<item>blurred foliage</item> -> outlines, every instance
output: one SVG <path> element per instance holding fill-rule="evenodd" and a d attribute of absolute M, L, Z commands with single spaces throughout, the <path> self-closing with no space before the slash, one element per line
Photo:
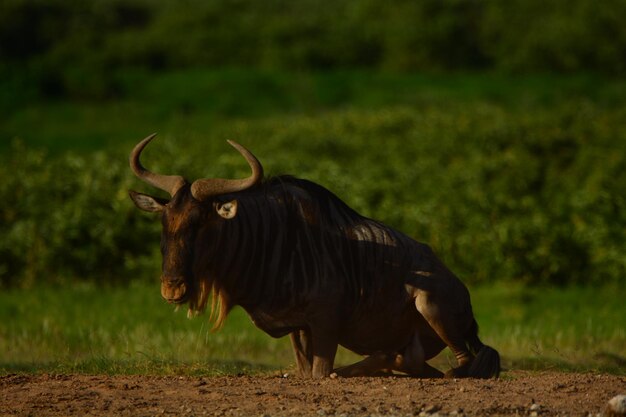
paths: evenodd
<path fill-rule="evenodd" d="M 139 181 L 132 179 L 126 162 L 128 148 L 76 153 L 136 139 L 156 129 L 166 133 L 147 153 L 147 165 L 161 171 L 185 173 L 188 177 L 246 175 L 245 163 L 222 141 L 231 137 L 249 146 L 273 173 L 290 173 L 323 183 L 363 214 L 380 219 L 435 247 L 452 268 L 469 281 L 519 280 L 529 283 L 623 283 L 626 270 L 625 144 L 626 2 L 582 0 L 544 2 L 540 0 L 437 0 L 384 2 L 380 0 L 253 1 L 249 0 L 3 0 L 0 4 L 0 229 L 0 285 L 21 286 L 75 279 L 112 284 L 158 274 L 159 221 L 135 210 L 125 192 Z M 553 72 L 560 76 L 521 75 Z M 197 133 L 212 129 L 203 139 Z"/>
<path fill-rule="evenodd" d="M 249 147 L 260 158 L 269 174 L 290 173 L 322 183 L 362 214 L 376 218 L 435 248 L 449 266 L 465 280 L 474 283 L 514 280 L 534 284 L 584 284 L 623 283 L 626 275 L 626 132 L 623 128 L 626 107 L 603 108 L 583 99 L 545 108 L 507 108 L 479 102 L 470 106 L 451 103 L 429 106 L 337 111 L 313 117 L 297 115 L 235 121 L 216 125 L 204 138 L 193 130 L 158 139 L 145 153 L 144 164 L 157 172 L 182 174 L 191 179 L 199 177 L 243 177 L 249 170 L 241 157 L 223 142 L 230 137 Z M 116 283 L 159 274 L 159 221 L 154 216 L 137 211 L 127 197 L 129 187 L 155 193 L 132 177 L 127 165 L 127 149 L 78 154 L 68 151 L 52 155 L 16 144 L 0 157 L 0 276 L 3 286 L 28 286 L 37 282 L 59 282 L 66 278 Z"/>
<path fill-rule="evenodd" d="M 5 0 L 0 3 L 0 79 L 5 80 L 0 87 L 19 89 L 21 101 L 31 96 L 94 98 L 117 97 L 124 94 L 119 72 L 138 67 L 154 71 L 196 67 L 236 67 L 293 70 L 323 70 L 343 68 L 365 68 L 398 71 L 428 71 L 489 70 L 518 72 L 593 72 L 622 76 L 626 70 L 626 3 L 622 0 L 604 0 L 600 6 L 595 0 L 552 1 L 547 3 L 541 0 L 434 0 L 385 2 L 380 0 L 271 0 L 265 1 L 241 0 Z"/>
<path fill-rule="evenodd" d="M 9 90 L 0 90 L 0 110 L 4 117 L 0 118 L 0 153 L 8 151 L 14 138 L 20 138 L 27 146 L 43 147 L 52 152 L 67 150 L 87 151 L 120 144 L 157 130 L 162 134 L 185 135 L 191 132 L 204 132 L 216 125 L 243 118 L 254 119 L 277 116 L 308 115 L 324 117 L 328 111 L 351 109 L 369 110 L 400 106 L 413 108 L 417 111 L 426 106 L 437 106 L 443 109 L 450 104 L 470 107 L 487 104 L 521 112 L 542 110 L 548 112 L 566 102 L 590 102 L 596 112 L 626 106 L 626 79 L 612 79 L 590 74 L 554 75 L 512 75 L 487 73 L 425 74 L 421 73 L 403 74 L 358 70 L 346 70 L 305 73 L 293 73 L 281 71 L 230 69 L 189 69 L 153 74 L 140 70 L 127 72 L 119 76 L 127 97 L 110 100 L 39 100 L 19 106 L 14 104 L 21 99 Z"/>
<path fill-rule="evenodd" d="M 151 232 L 158 238 L 157 227 L 129 210 L 125 188 L 131 186 L 122 157 L 103 152 L 84 155 L 68 153 L 56 158 L 51 158 L 41 151 L 31 150 L 16 142 L 11 154 L 2 160 L 0 194 L 8 199 L 0 203 L 0 227 L 2 235 L 0 242 L 0 281 L 4 286 L 13 285 L 29 286 L 35 283 L 56 282 L 76 277 L 103 283 L 118 283 L 131 279 L 144 266 L 151 267 L 157 251 L 144 261 L 146 250 L 141 251 L 142 241 Z"/>

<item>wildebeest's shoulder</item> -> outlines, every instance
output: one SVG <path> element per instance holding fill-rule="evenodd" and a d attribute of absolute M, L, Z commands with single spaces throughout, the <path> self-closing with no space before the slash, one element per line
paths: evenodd
<path fill-rule="evenodd" d="M 266 197 L 285 205 L 287 209 L 297 213 L 309 224 L 319 225 L 320 220 L 331 223 L 335 226 L 350 224 L 360 222 L 364 218 L 328 189 L 312 181 L 298 178 L 293 176 L 283 175 L 265 180 L 263 192 Z"/>

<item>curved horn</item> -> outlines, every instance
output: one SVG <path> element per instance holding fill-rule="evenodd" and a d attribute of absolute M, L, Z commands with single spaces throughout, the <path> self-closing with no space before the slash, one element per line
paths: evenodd
<path fill-rule="evenodd" d="M 241 191 L 245 190 L 261 182 L 263 178 L 263 168 L 261 164 L 255 156 L 243 146 L 233 141 L 229 140 L 227 142 L 241 153 L 248 163 L 253 173 L 247 179 L 223 179 L 219 178 L 209 179 L 199 179 L 193 182 L 191 188 L 191 192 L 194 198 L 200 201 L 204 200 L 213 196 Z"/>
<path fill-rule="evenodd" d="M 156 132 L 144 139 L 135 146 L 129 157 L 130 167 L 137 177 L 151 185 L 167 192 L 173 197 L 176 193 L 185 183 L 183 177 L 175 175 L 162 175 L 153 173 L 145 169 L 142 165 L 139 159 L 141 153 L 147 145 L 156 135 Z"/>

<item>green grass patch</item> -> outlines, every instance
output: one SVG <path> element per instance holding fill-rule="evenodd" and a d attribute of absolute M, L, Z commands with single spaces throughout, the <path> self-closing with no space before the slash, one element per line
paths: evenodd
<path fill-rule="evenodd" d="M 31 290 L 16 289 L 3 291 L 0 295 L 0 373 L 25 372 L 92 373 L 123 374 L 212 375 L 246 373 L 294 372 L 294 363 L 288 338 L 273 339 L 254 327 L 244 312 L 238 308 L 233 311 L 222 330 L 212 334 L 206 315 L 187 319 L 184 311 L 176 311 L 159 297 L 157 284 L 135 283 L 123 288 L 103 288 L 87 285 L 60 288 L 38 287 Z M 626 317 L 626 309 L 619 293 L 610 288 L 553 288 L 531 289 L 498 286 L 474 288 L 471 292 L 476 315 L 481 327 L 481 339 L 501 351 L 506 369 L 601 371 L 625 375 L 623 348 L 626 344 L 626 333 L 623 328 Z M 444 370 L 453 360 L 447 350 L 433 362 Z M 357 359 L 356 355 L 340 349 L 337 364 L 347 364 Z"/>
<path fill-rule="evenodd" d="M 515 369 L 549 369 L 587 371 L 602 371 L 626 375 L 626 357 L 623 348 L 626 344 L 626 330 L 623 325 L 626 321 L 626 308 L 620 291 L 614 287 L 580 287 L 562 288 L 526 287 L 498 285 L 492 288 L 479 288 L 473 291 L 473 306 L 481 328 L 484 341 L 498 348 L 506 359 L 505 366 Z"/>
<path fill-rule="evenodd" d="M 36 288 L 32 290 L 8 290 L 1 295 L 0 314 L 3 323 L 0 328 L 0 346 L 3 353 L 0 366 L 3 372 L 24 371 L 76 372 L 95 373 L 154 373 L 158 374 L 193 373 L 213 374 L 245 372 L 255 372 L 280 365 L 280 359 L 285 357 L 285 343 L 268 337 L 252 327 L 242 310 L 235 310 L 229 318 L 229 324 L 220 333 L 211 333 L 207 317 L 187 319 L 185 311 L 176 311 L 159 297 L 158 285 L 134 284 L 126 287 L 99 288 L 89 285 L 77 285 L 64 288 Z"/>

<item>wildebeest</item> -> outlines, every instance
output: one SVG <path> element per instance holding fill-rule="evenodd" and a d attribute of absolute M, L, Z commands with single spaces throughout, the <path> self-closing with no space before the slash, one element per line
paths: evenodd
<path fill-rule="evenodd" d="M 190 311 L 203 311 L 211 298 L 211 316 L 218 328 L 234 305 L 242 306 L 257 326 L 273 337 L 290 336 L 299 371 L 303 376 L 324 377 L 334 372 L 341 376 L 374 375 L 396 371 L 419 377 L 438 377 L 444 375 L 426 362 L 448 346 L 457 358 L 458 366 L 446 372 L 446 376 L 497 377 L 501 368 L 498 351 L 480 342 L 467 288 L 435 255 L 429 247 L 379 222 L 360 215 L 327 189 L 313 182 L 288 176 L 265 179 L 262 166 L 255 156 L 238 143 L 228 141 L 248 162 L 253 173 L 246 179 L 199 179 L 191 183 L 180 176 L 160 175 L 144 169 L 139 155 L 155 135 L 151 135 L 136 145 L 130 155 L 130 166 L 138 178 L 169 193 L 172 199 L 165 200 L 131 191 L 130 196 L 139 209 L 161 213 L 162 223 L 161 251 L 162 255 L 161 295 L 168 301 L 177 304 L 188 303 Z M 367 357 L 358 363 L 332 370 L 338 344 Z"/>

